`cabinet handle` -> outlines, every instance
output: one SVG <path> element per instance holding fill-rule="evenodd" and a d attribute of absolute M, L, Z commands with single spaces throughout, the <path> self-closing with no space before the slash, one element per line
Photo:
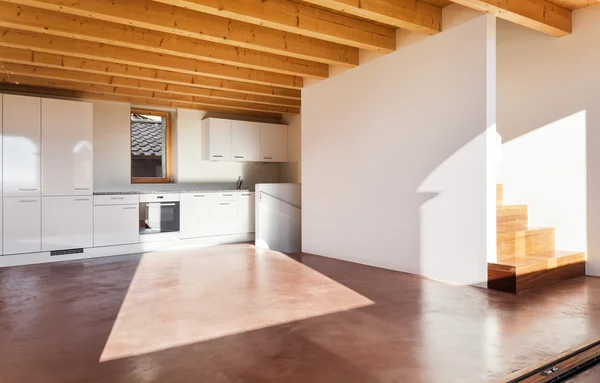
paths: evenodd
<path fill-rule="evenodd" d="M 241 159 L 245 158 L 243 157 L 245 156 L 234 156 L 234 158 Z"/>
<path fill-rule="evenodd" d="M 124 207 L 123 210 L 130 210 L 137 209 L 137 207 Z"/>
<path fill-rule="evenodd" d="M 272 158 L 274 157 L 263 157 L 263 159 L 270 160 L 274 159 Z"/>
<path fill-rule="evenodd" d="M 212 157 L 217 158 L 223 158 L 223 155 L 212 155 Z"/>
<path fill-rule="evenodd" d="M 241 196 L 249 196 L 252 194 L 247 193 L 245 194 L 241 194 Z"/>
<path fill-rule="evenodd" d="M 38 201 L 36 200 L 21 200 L 18 202 L 25 203 L 34 203 Z"/>
<path fill-rule="evenodd" d="M 88 188 L 74 188 L 74 190 L 79 191 L 86 191 L 91 189 Z"/>
<path fill-rule="evenodd" d="M 205 197 L 205 195 L 194 195 L 195 198 L 201 197 Z"/>
<path fill-rule="evenodd" d="M 230 205 L 230 203 L 219 203 L 219 205 Z"/>
<path fill-rule="evenodd" d="M 109 199 L 114 200 L 123 200 L 126 198 L 124 197 L 112 197 Z"/>
<path fill-rule="evenodd" d="M 74 199 L 74 201 L 90 201 L 90 199 Z"/>
<path fill-rule="evenodd" d="M 156 196 L 157 199 L 162 199 L 165 197 L 163 196 Z"/>
<path fill-rule="evenodd" d="M 36 191 L 39 189 L 19 189 L 19 191 Z"/>
<path fill-rule="evenodd" d="M 224 194 L 222 196 L 227 197 L 231 197 L 234 195 L 232 194 Z"/>

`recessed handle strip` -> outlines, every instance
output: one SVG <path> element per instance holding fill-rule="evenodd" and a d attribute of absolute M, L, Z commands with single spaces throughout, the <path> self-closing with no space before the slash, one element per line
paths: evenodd
<path fill-rule="evenodd" d="M 137 207 L 124 207 L 123 210 L 132 210 L 137 209 Z"/>
<path fill-rule="evenodd" d="M 197 197 L 205 197 L 205 195 L 194 195 L 195 199 Z"/>
<path fill-rule="evenodd" d="M 74 201 L 90 201 L 90 199 L 74 199 Z"/>
<path fill-rule="evenodd" d="M 272 158 L 274 157 L 263 157 L 263 159 L 270 160 L 274 159 Z"/>
<path fill-rule="evenodd" d="M 212 155 L 212 157 L 217 158 L 223 158 L 223 155 Z"/>
<path fill-rule="evenodd" d="M 76 188 L 73 190 L 80 191 L 86 191 L 91 189 L 88 188 Z"/>
<path fill-rule="evenodd" d="M 233 196 L 233 194 L 223 194 L 224 197 L 229 197 Z"/>
<path fill-rule="evenodd" d="M 219 203 L 219 205 L 230 205 L 230 203 Z"/>
<path fill-rule="evenodd" d="M 123 200 L 126 198 L 122 197 L 112 197 L 109 199 L 114 200 Z"/>
<path fill-rule="evenodd" d="M 39 189 L 19 189 L 19 191 L 36 191 Z"/>
<path fill-rule="evenodd" d="M 36 200 L 21 200 L 18 202 L 25 203 L 34 203 L 38 201 Z"/>
<path fill-rule="evenodd" d="M 243 156 L 234 156 L 234 158 L 242 159 L 245 157 Z"/>

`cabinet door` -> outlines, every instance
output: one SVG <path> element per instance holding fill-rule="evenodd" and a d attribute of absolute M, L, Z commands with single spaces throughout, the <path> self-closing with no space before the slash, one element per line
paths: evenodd
<path fill-rule="evenodd" d="M 88 248 L 93 246 L 93 197 L 79 196 L 81 197 L 42 197 L 42 251 L 46 251 L 61 250 L 79 248 Z"/>
<path fill-rule="evenodd" d="M 238 204 L 235 200 L 233 201 L 219 201 L 216 203 L 215 232 L 216 235 L 227 235 L 231 234 L 238 233 Z"/>
<path fill-rule="evenodd" d="M 255 232 L 255 193 L 251 192 L 239 192 L 238 209 L 238 229 L 239 233 L 248 233 Z"/>
<path fill-rule="evenodd" d="M 231 120 L 215 119 L 209 119 L 208 125 L 209 133 L 209 157 L 210 161 L 231 161 Z"/>
<path fill-rule="evenodd" d="M 261 123 L 261 161 L 268 162 L 287 162 L 287 125 L 269 124 Z"/>
<path fill-rule="evenodd" d="M 13 254 L 35 252 L 41 251 L 41 197 L 9 197 L 3 199 L 3 251 L 4 255 Z"/>
<path fill-rule="evenodd" d="M 132 205 L 116 205 L 94 206 L 94 246 L 106 246 L 139 243 L 139 204 Z"/>
<path fill-rule="evenodd" d="M 37 97 L 32 97 L 9 95 L 3 95 L 3 186 L 4 196 L 39 196 L 41 188 L 40 139 L 41 139 L 41 99 Z"/>
<path fill-rule="evenodd" d="M 239 121 L 231 121 L 231 154 L 234 161 L 260 161 L 260 156 L 261 132 L 260 123 Z"/>
<path fill-rule="evenodd" d="M 184 239 L 210 236 L 215 235 L 215 214 L 217 199 L 215 193 L 199 193 L 193 194 L 189 193 L 181 194 L 180 201 L 180 220 L 181 224 L 180 231 L 180 238 Z"/>
<path fill-rule="evenodd" d="M 42 196 L 92 195 L 93 187 L 93 155 L 92 151 L 93 133 L 93 107 L 91 103 L 50 99 L 43 98 L 42 104 Z"/>

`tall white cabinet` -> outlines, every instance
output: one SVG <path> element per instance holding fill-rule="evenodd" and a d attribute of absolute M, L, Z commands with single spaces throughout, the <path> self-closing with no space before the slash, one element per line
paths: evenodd
<path fill-rule="evenodd" d="M 2 126 L 3 130 L 2 149 L 2 155 L 3 219 L 2 230 L 3 234 L 3 254 L 14 254 L 41 251 L 41 245 L 41 99 L 42 98 L 4 94 L 2 98 Z"/>
<path fill-rule="evenodd" d="M 41 115 L 42 137 L 42 196 L 65 196 L 92 195 L 93 189 L 93 153 L 92 149 L 93 135 L 93 107 L 92 103 L 43 98 L 41 103 L 42 109 Z"/>
<path fill-rule="evenodd" d="M 24 96 L 10 95 L 4 94 L 3 102 L 3 197 L 40 196 L 41 188 L 41 98 Z"/>
<path fill-rule="evenodd" d="M 93 247 L 93 166 L 92 157 L 93 107 L 90 103 L 3 94 L 2 99 L 2 178 L 3 200 L 2 223 L 2 247 L 4 255 L 87 247 Z"/>

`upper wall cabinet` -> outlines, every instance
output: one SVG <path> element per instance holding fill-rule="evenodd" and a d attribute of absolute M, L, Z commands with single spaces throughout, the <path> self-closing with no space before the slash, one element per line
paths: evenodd
<path fill-rule="evenodd" d="M 210 118 L 202 121 L 203 145 L 203 156 L 205 160 L 216 161 L 232 161 L 231 148 L 231 120 Z"/>
<path fill-rule="evenodd" d="M 92 148 L 93 136 L 93 103 L 50 99 L 43 98 L 42 103 L 42 172 L 43 176 L 42 191 L 43 196 L 62 196 L 91 195 L 93 191 L 93 152 Z"/>
<path fill-rule="evenodd" d="M 262 162 L 288 162 L 288 138 L 287 125 L 272 124 L 231 120 L 210 118 L 202 121 L 202 159 L 210 161 Z"/>
<path fill-rule="evenodd" d="M 3 99 L 3 154 L 2 159 L 4 196 L 39 196 L 41 188 L 41 166 L 40 162 L 41 146 L 41 98 L 11 95 L 4 94 Z"/>
<path fill-rule="evenodd" d="M 234 161 L 260 161 L 261 129 L 260 123 L 240 121 L 231 121 L 231 154 Z"/>
<path fill-rule="evenodd" d="M 287 126 L 284 125 L 261 123 L 261 161 L 270 162 L 288 162 L 287 135 Z"/>

